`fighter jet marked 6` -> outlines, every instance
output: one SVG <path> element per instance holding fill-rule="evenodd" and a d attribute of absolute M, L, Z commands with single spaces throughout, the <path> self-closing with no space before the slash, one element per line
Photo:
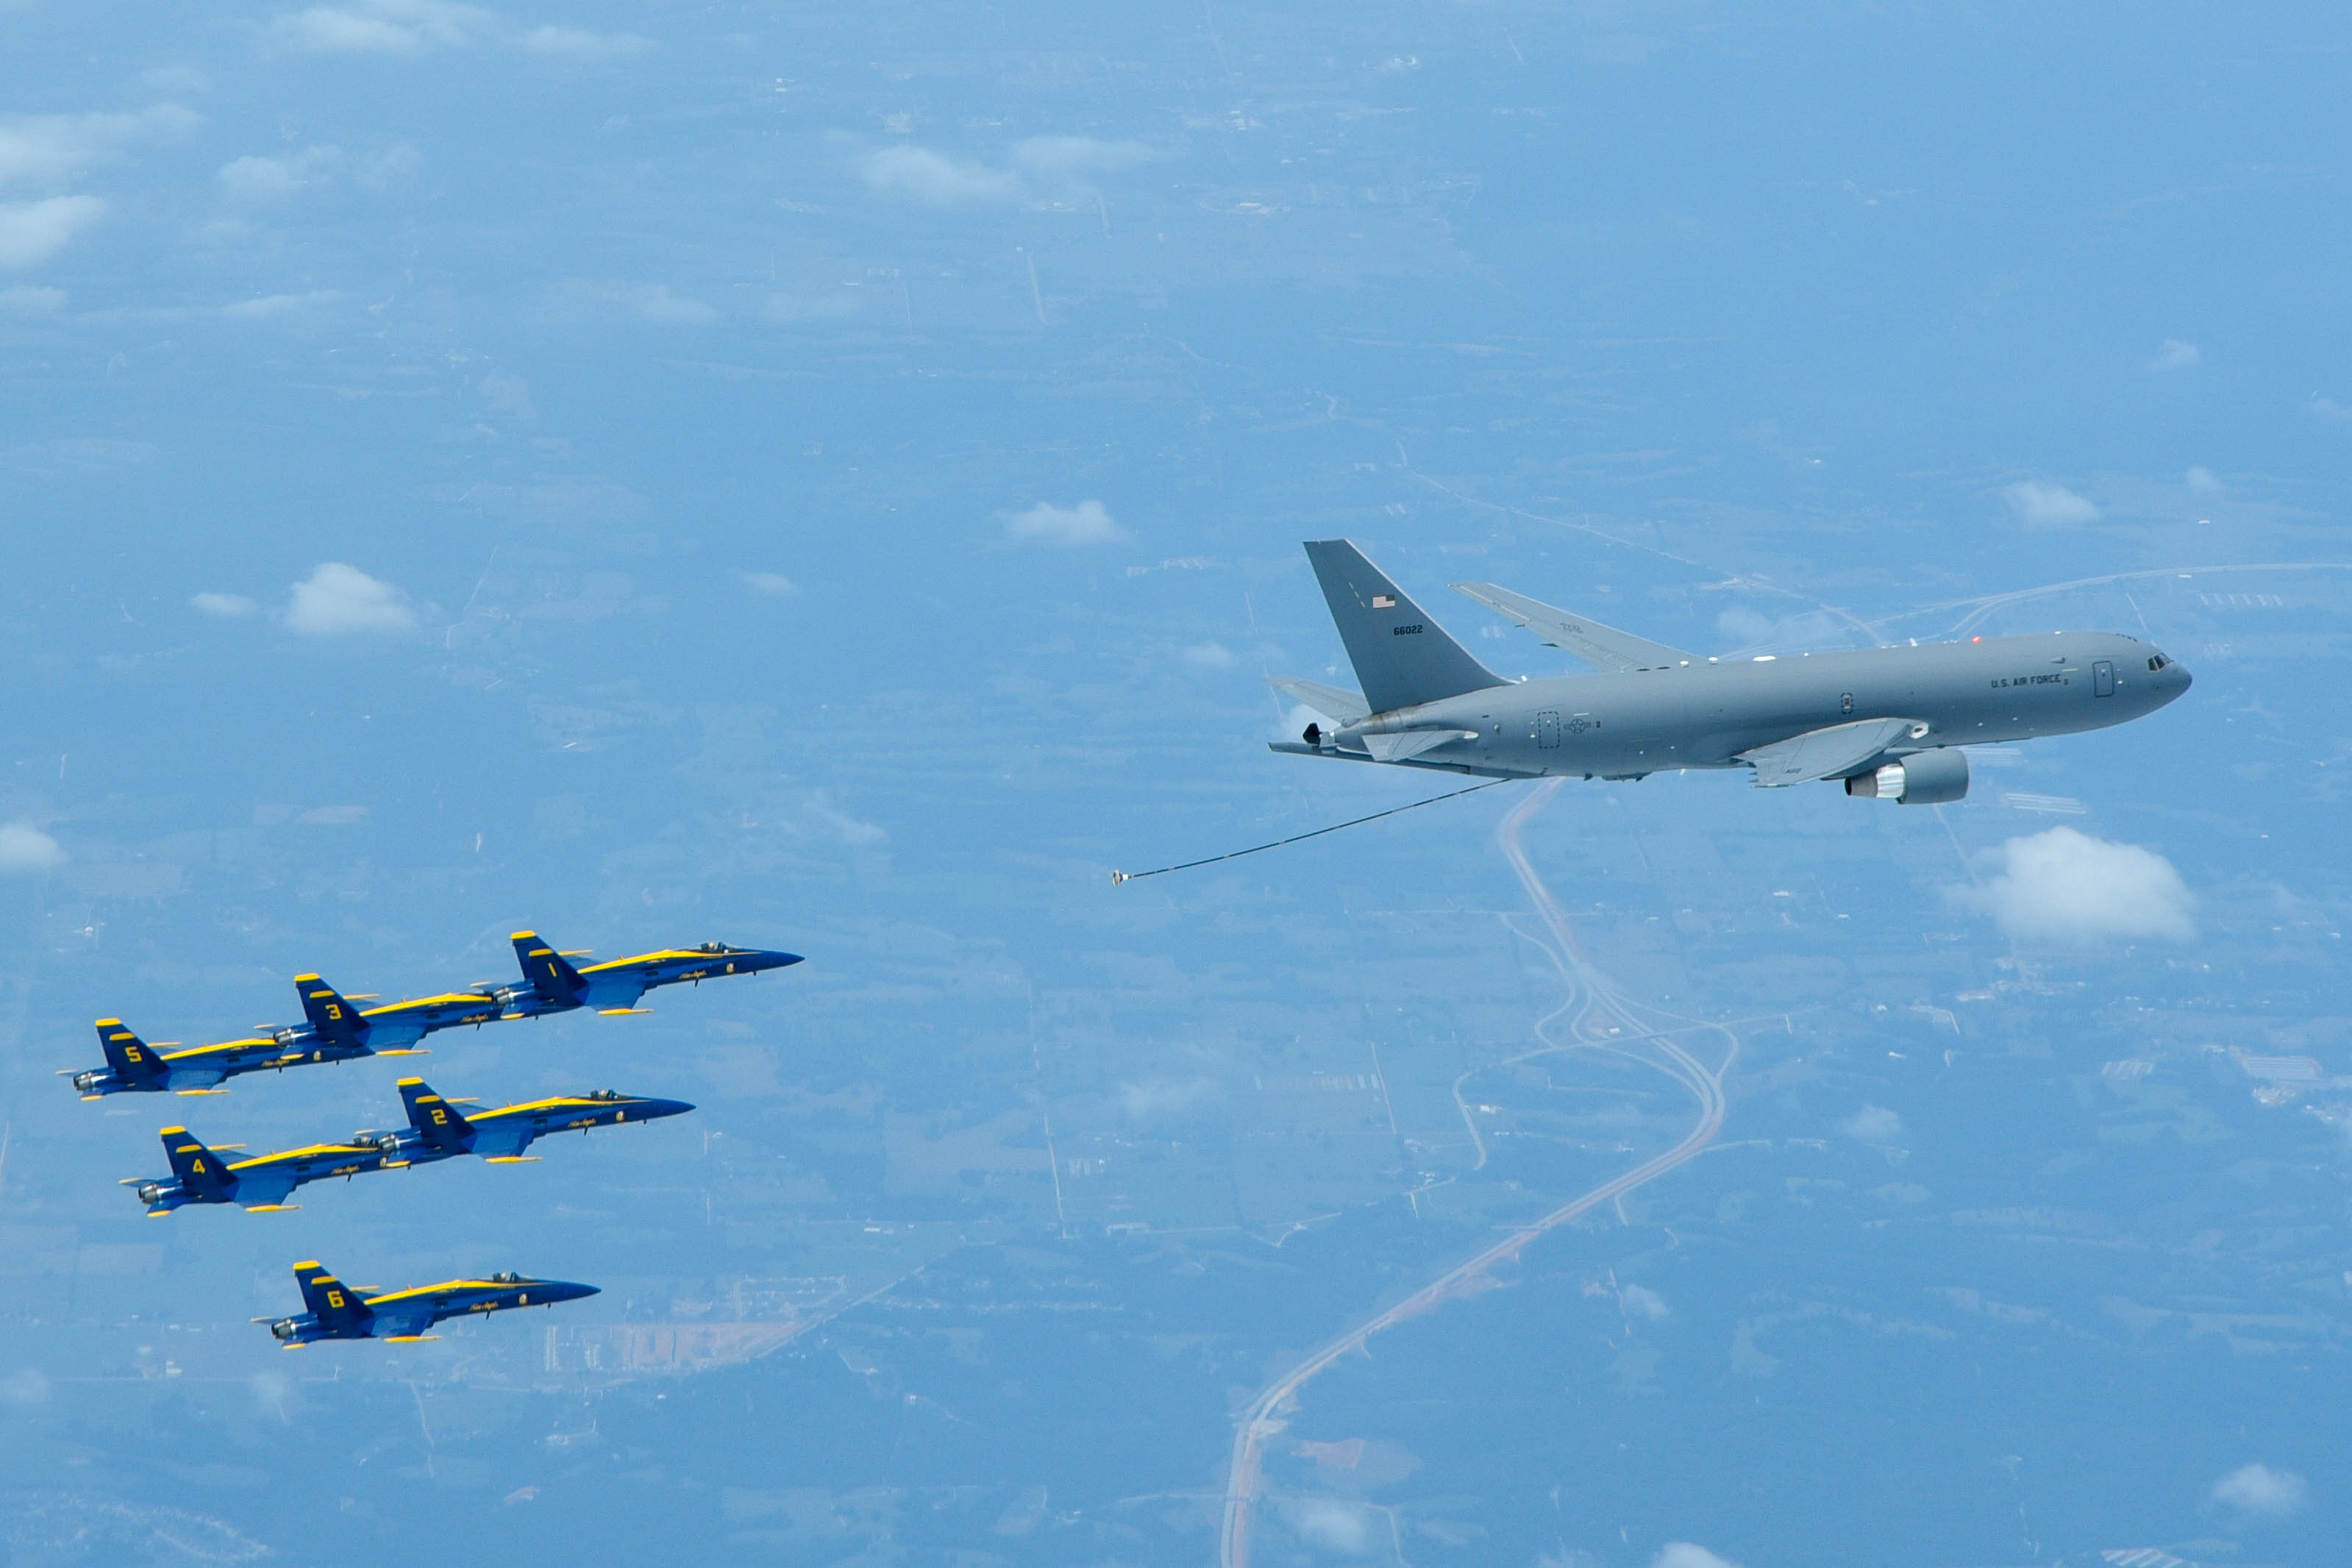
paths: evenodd
<path fill-rule="evenodd" d="M 185 1095 L 214 1092 L 226 1078 L 310 1061 L 310 1056 L 290 1052 L 272 1037 L 256 1037 L 174 1050 L 148 1045 L 118 1018 L 97 1019 L 96 1029 L 107 1067 L 98 1069 L 60 1071 L 86 1100 L 121 1092 L 173 1092 Z"/>
<path fill-rule="evenodd" d="M 590 1007 L 605 1014 L 630 1014 L 646 990 L 664 985 L 781 968 L 803 962 L 801 955 L 782 952 L 737 948 L 722 942 L 708 942 L 698 948 L 664 950 L 576 968 L 568 960 L 583 954 L 557 952 L 530 931 L 518 931 L 511 938 L 525 979 L 522 984 L 480 987 L 478 994 L 498 1002 L 503 1017 L 523 1017 Z"/>
<path fill-rule="evenodd" d="M 159 1133 L 173 1174 L 169 1178 L 128 1178 L 120 1184 L 131 1186 L 151 1217 L 160 1217 L 189 1204 L 238 1205 L 254 1213 L 289 1208 L 286 1199 L 300 1185 L 332 1177 L 349 1177 L 387 1167 L 387 1152 L 370 1142 L 312 1145 L 233 1163 L 221 1158 L 222 1151 L 207 1147 L 183 1127 L 165 1127 Z"/>
<path fill-rule="evenodd" d="M 2126 636 L 2076 632 L 1745 658 L 1711 658 L 1645 640 L 1486 583 L 1455 588 L 1603 671 L 1597 675 L 1508 681 L 1488 670 L 1345 539 L 1305 544 L 1363 693 L 1282 678 L 1271 684 L 1331 721 L 1307 725 L 1299 742 L 1276 742 L 1276 752 L 1503 777 L 1564 775 L 1632 780 L 1665 770 L 1751 768 L 1760 787 L 1841 780 L 1847 795 L 1929 805 L 1963 798 L 1969 778 L 1963 746 L 2101 729 L 2156 711 L 2189 688 L 2189 673 L 2161 652 Z"/>
<path fill-rule="evenodd" d="M 153 1217 L 189 1205 L 236 1204 L 256 1212 L 282 1209 L 293 1190 L 312 1181 L 427 1164 L 471 1153 L 499 1163 L 538 1158 L 523 1152 L 546 1134 L 653 1120 L 693 1110 L 688 1102 L 623 1095 L 610 1089 L 545 1100 L 467 1115 L 416 1078 L 399 1082 L 411 1126 L 400 1131 L 361 1131 L 342 1143 L 315 1145 L 230 1163 L 179 1126 L 162 1130 L 161 1137 L 173 1173 L 170 1178 L 124 1180 Z"/>
<path fill-rule="evenodd" d="M 425 1331 L 444 1320 L 527 1307 L 548 1306 L 600 1293 L 595 1286 L 537 1279 L 511 1273 L 496 1273 L 483 1279 L 461 1279 L 394 1291 L 368 1293 L 369 1288 L 348 1288 L 314 1260 L 293 1265 L 308 1310 L 297 1316 L 277 1319 L 257 1318 L 288 1350 L 323 1340 L 378 1339 L 405 1342 L 431 1337 Z"/>

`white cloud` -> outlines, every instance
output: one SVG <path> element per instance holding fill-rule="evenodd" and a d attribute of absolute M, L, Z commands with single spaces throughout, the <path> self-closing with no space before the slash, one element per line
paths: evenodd
<path fill-rule="evenodd" d="M 1005 519 L 1005 537 L 1013 542 L 1075 546 L 1118 542 L 1130 537 L 1128 531 L 1115 521 L 1099 500 L 1088 500 L 1068 509 L 1044 502 Z"/>
<path fill-rule="evenodd" d="M 2225 1476 L 2216 1483 L 2211 1496 L 2217 1500 L 2251 1512 L 2278 1515 L 2294 1511 L 2306 1500 L 2307 1489 L 2304 1478 L 2293 1472 L 2276 1470 L 2259 1463 L 2251 1463 Z"/>
<path fill-rule="evenodd" d="M 2212 493 L 2220 491 L 2222 488 L 2221 481 L 2210 470 L 2200 466 L 2193 466 L 2187 470 L 2186 482 L 2189 489 L 2200 493 Z"/>
<path fill-rule="evenodd" d="M 1011 158 L 1015 166 L 1034 178 L 1069 183 L 1081 181 L 1089 174 L 1118 173 L 1156 157 L 1154 150 L 1132 141 L 1111 142 L 1079 136 L 1044 136 L 1026 139 L 1014 144 Z"/>
<path fill-rule="evenodd" d="M 47 1402 L 50 1394 L 50 1384 L 45 1374 L 37 1369 L 25 1368 L 0 1380 L 0 1404 L 21 1407 L 39 1405 Z"/>
<path fill-rule="evenodd" d="M 332 146 L 314 145 L 298 153 L 282 156 L 246 156 L 232 161 L 218 171 L 217 177 L 227 195 L 239 201 L 256 203 L 282 200 L 317 182 L 324 171 L 341 160 L 341 150 Z"/>
<path fill-rule="evenodd" d="M 2139 938 L 2187 941 L 2195 935 L 2191 917 L 2197 902 L 2172 865 L 2162 856 L 2140 847 L 2102 840 L 2064 826 L 2010 840 L 1980 858 L 1993 873 L 1978 887 L 1954 889 L 1951 896 L 1960 904 L 1990 914 L 2006 934 L 2017 940 L 2083 942 Z"/>
<path fill-rule="evenodd" d="M 1221 669 L 1232 668 L 1235 662 L 1234 654 L 1215 640 L 1185 647 L 1181 651 L 1181 656 L 1186 662 L 1198 668 Z"/>
<path fill-rule="evenodd" d="M 1694 1543 L 1684 1542 L 1671 1542 L 1662 1548 L 1652 1563 L 1651 1568 L 1740 1568 L 1738 1564 Z"/>
<path fill-rule="evenodd" d="M 121 155 L 131 142 L 148 137 L 184 132 L 200 123 L 200 117 L 175 105 L 160 105 L 140 112 L 78 115 L 14 116 L 0 120 L 0 184 L 26 183 L 53 184 Z"/>
<path fill-rule="evenodd" d="M 876 824 L 859 819 L 833 806 L 825 791 L 814 791 L 803 806 L 807 816 L 847 847 L 866 847 L 887 842 L 889 837 L 886 829 Z"/>
<path fill-rule="evenodd" d="M 0 268 L 20 268 L 38 265 L 63 248 L 82 229 L 104 216 L 105 203 L 89 195 L 63 195 L 28 202 L 0 204 Z"/>
<path fill-rule="evenodd" d="M 1762 643 L 1776 632 L 1778 623 L 1756 610 L 1744 606 L 1735 605 L 1719 612 L 1716 624 L 1718 632 L 1739 646 Z"/>
<path fill-rule="evenodd" d="M 1622 1287 L 1619 1292 L 1621 1305 L 1628 1316 L 1636 1316 L 1654 1321 L 1662 1320 L 1669 1315 L 1670 1310 L 1661 1296 L 1654 1291 L 1637 1284 L 1629 1284 Z"/>
<path fill-rule="evenodd" d="M 1345 1555 L 1363 1555 L 1372 1547 L 1371 1534 L 1362 1509 L 1347 1503 L 1328 1500 L 1306 1500 L 1292 1504 L 1288 1510 L 1291 1524 L 1302 1540 L 1312 1545 Z"/>
<path fill-rule="evenodd" d="M 2174 372 L 2197 366 L 2201 361 L 2201 352 L 2193 344 L 2175 338 L 2162 341 L 2156 353 L 2147 363 L 2147 370 L 2156 373 Z"/>
<path fill-rule="evenodd" d="M 1017 200 L 1023 193 L 1018 176 L 975 163 L 955 160 L 917 145 L 898 145 L 876 151 L 865 159 L 860 171 L 869 189 L 880 195 L 898 196 L 932 205 L 952 205 Z"/>
<path fill-rule="evenodd" d="M 49 314 L 62 309 L 68 297 L 65 291 L 55 288 L 22 285 L 0 289 L 0 311 L 23 315 Z"/>
<path fill-rule="evenodd" d="M 398 589 L 348 564 L 331 562 L 319 565 L 309 577 L 293 584 L 285 623 L 291 630 L 309 635 L 340 635 L 373 632 L 401 632 L 415 629 L 416 618 Z"/>
<path fill-rule="evenodd" d="M 1011 168 L 1000 169 L 979 161 L 957 159 L 916 144 L 899 144 L 872 152 L 861 163 L 861 174 L 874 193 L 943 206 L 1015 202 L 1075 194 L 1088 189 L 1093 176 L 1118 173 L 1160 155 L 1144 143 L 1076 136 L 1041 136 L 1018 141 L 1010 151 Z"/>
<path fill-rule="evenodd" d="M 299 294 L 279 294 L 236 302 L 220 308 L 220 314 L 234 319 L 262 319 L 288 315 L 340 300 L 343 297 L 338 290 L 313 290 Z"/>
<path fill-rule="evenodd" d="M 2064 487 L 2029 479 L 2007 486 L 2000 493 L 2019 520 L 2031 527 L 2054 527 L 2095 521 L 2102 515 L 2095 504 Z"/>
<path fill-rule="evenodd" d="M 192 596 L 190 603 L 196 609 L 205 615 L 224 618 L 234 618 L 252 615 L 258 607 L 254 600 L 241 595 L 213 592 L 200 592 Z"/>
<path fill-rule="evenodd" d="M 771 572 L 750 572 L 742 574 L 745 584 L 758 593 L 777 596 L 794 595 L 799 592 L 798 585 L 785 574 Z"/>
<path fill-rule="evenodd" d="M 644 285 L 577 281 L 559 286 L 558 300 L 572 313 L 607 316 L 663 324 L 707 324 L 718 321 L 719 313 L 709 304 L 688 296 L 673 294 L 667 284 Z"/>
<path fill-rule="evenodd" d="M 2308 401 L 2307 408 L 2314 416 L 2338 423 L 2352 422 L 2352 408 L 2337 403 L 2333 399 L 2315 393 Z"/>
<path fill-rule="evenodd" d="M 543 26 L 519 37 L 518 45 L 529 52 L 584 61 L 626 58 L 651 48 L 651 41 L 628 32 L 605 35 L 567 26 Z"/>
<path fill-rule="evenodd" d="M 1161 1077 L 1121 1085 L 1118 1092 L 1121 1110 L 1131 1119 L 1145 1120 L 1184 1112 L 1218 1098 L 1221 1089 L 1213 1080 L 1203 1077 L 1183 1081 Z"/>
<path fill-rule="evenodd" d="M 1891 1109 L 1866 1104 L 1860 1111 L 1842 1124 L 1841 1130 L 1848 1135 L 1869 1142 L 1889 1142 L 1902 1136 L 1903 1127 L 1899 1114 Z"/>
<path fill-rule="evenodd" d="M 17 822 L 0 826 L 0 873 L 28 873 L 50 869 L 64 863 L 67 858 L 63 850 L 52 837 L 27 823 Z"/>
<path fill-rule="evenodd" d="M 443 0 L 365 0 L 352 7 L 317 6 L 280 16 L 269 26 L 269 36 L 281 45 L 315 53 L 373 53 L 413 55 L 432 47 L 465 46 L 490 31 L 496 19 L 480 8 Z"/>

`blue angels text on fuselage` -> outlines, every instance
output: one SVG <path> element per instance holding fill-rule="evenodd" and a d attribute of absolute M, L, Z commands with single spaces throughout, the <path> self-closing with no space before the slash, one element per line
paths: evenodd
<path fill-rule="evenodd" d="M 1962 798 L 1969 779 L 1964 747 L 2105 728 L 2154 712 L 2189 689 L 2189 672 L 2160 651 L 2124 635 L 2074 632 L 1734 658 L 1700 656 L 1641 638 L 1489 584 L 1455 584 L 1456 589 L 1596 668 L 1598 674 L 1509 681 L 1487 669 L 1347 540 L 1305 545 L 1362 692 L 1288 678 L 1271 683 L 1323 717 L 1276 752 L 1505 778 L 1572 775 L 1634 780 L 1661 770 L 1750 768 L 1757 785 L 1777 787 L 1820 779 L 1843 783 L 1848 795 L 1930 805 Z"/>
<path fill-rule="evenodd" d="M 691 1111 L 691 1103 L 601 1090 L 547 1099 L 467 1114 L 420 1079 L 411 1078 L 399 1082 L 410 1125 L 395 1131 L 361 1131 L 343 1142 L 312 1145 L 231 1163 L 181 1127 L 163 1128 L 160 1135 L 173 1174 L 169 1177 L 125 1179 L 151 1216 L 161 1216 L 190 1205 L 236 1205 L 256 1212 L 281 1209 L 294 1190 L 312 1182 L 432 1163 L 472 1153 L 496 1164 L 537 1158 L 524 1152 L 536 1140 L 552 1133 L 650 1121 Z"/>
<path fill-rule="evenodd" d="M 295 1263 L 293 1270 L 308 1310 L 298 1315 L 278 1319 L 257 1318 L 286 1349 L 296 1348 L 323 1340 L 378 1339 L 405 1342 L 429 1337 L 427 1330 L 445 1320 L 530 1307 L 548 1306 L 600 1293 L 595 1286 L 500 1273 L 389 1291 L 345 1286 L 315 1260 Z"/>

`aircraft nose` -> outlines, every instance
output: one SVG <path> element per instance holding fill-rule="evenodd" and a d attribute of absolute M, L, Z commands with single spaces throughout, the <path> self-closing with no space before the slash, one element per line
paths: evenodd
<path fill-rule="evenodd" d="M 532 1294 L 548 1302 L 577 1300 L 601 1293 L 600 1288 L 582 1283 L 560 1281 L 548 1281 L 534 1289 Z"/>
<path fill-rule="evenodd" d="M 697 1108 L 691 1103 L 672 1100 L 655 1098 L 645 1100 L 634 1114 L 639 1118 L 647 1120 L 691 1112 Z"/>

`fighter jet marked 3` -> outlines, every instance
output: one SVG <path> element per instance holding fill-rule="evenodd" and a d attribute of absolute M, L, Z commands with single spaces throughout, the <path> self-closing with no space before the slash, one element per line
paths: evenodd
<path fill-rule="evenodd" d="M 160 1135 L 173 1173 L 171 1178 L 125 1179 L 153 1218 L 190 1205 L 236 1204 L 253 1212 L 280 1210 L 294 1189 L 315 1181 L 422 1165 L 474 1153 L 495 1164 L 537 1159 L 523 1152 L 547 1134 L 661 1119 L 694 1110 L 688 1102 L 623 1095 L 610 1089 L 543 1100 L 467 1115 L 417 1078 L 399 1082 L 411 1126 L 400 1131 L 359 1131 L 343 1143 L 316 1145 L 228 1163 L 181 1127 L 164 1128 Z"/>
<path fill-rule="evenodd" d="M 599 1293 L 598 1288 L 583 1284 L 534 1279 L 512 1273 L 495 1273 L 484 1279 L 461 1279 L 399 1290 L 368 1294 L 365 1288 L 346 1287 L 314 1260 L 296 1263 L 293 1269 L 308 1310 L 299 1315 L 278 1319 L 257 1318 L 286 1349 L 293 1349 L 323 1340 L 378 1339 L 405 1342 L 432 1337 L 425 1331 L 447 1319 L 528 1307 L 547 1306 Z"/>
<path fill-rule="evenodd" d="M 576 968 L 568 960 L 582 954 L 559 952 L 528 931 L 515 932 L 511 938 L 524 978 L 523 983 L 479 987 L 478 994 L 497 1002 L 502 1017 L 524 1017 L 591 1007 L 603 1014 L 633 1013 L 646 991 L 659 986 L 781 968 L 803 962 L 803 956 L 782 952 L 738 948 L 722 942 L 708 942 L 698 948 L 663 950 Z"/>
<path fill-rule="evenodd" d="M 1969 780 L 1963 746 L 2091 731 L 2146 716 L 2189 689 L 2189 671 L 2157 649 L 2123 635 L 2075 632 L 1734 659 L 1708 658 L 1651 642 L 1485 583 L 1454 586 L 1601 670 L 1601 674 L 1509 681 L 1489 671 L 1347 540 L 1305 544 L 1363 693 L 1280 677 L 1272 685 L 1332 721 L 1307 724 L 1298 742 L 1274 742 L 1276 752 L 1508 778 L 1563 775 L 1630 780 L 1667 770 L 1750 768 L 1763 788 L 1834 779 L 1851 795 L 1927 805 L 1962 799 Z"/>

